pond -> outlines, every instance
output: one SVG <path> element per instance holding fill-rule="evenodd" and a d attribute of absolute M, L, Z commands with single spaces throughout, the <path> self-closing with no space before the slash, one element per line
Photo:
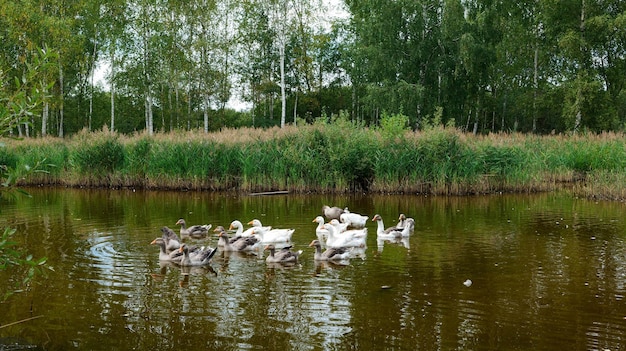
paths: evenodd
<path fill-rule="evenodd" d="M 160 350 L 194 348 L 205 350 L 452 350 L 626 350 L 626 210 L 620 202 L 598 202 L 576 198 L 567 192 L 530 195 L 499 195 L 464 197 L 333 195 L 303 195 L 241 196 L 200 192 L 155 192 L 126 190 L 26 189 L 33 196 L 0 202 L 0 227 L 17 228 L 16 241 L 36 258 L 46 256 L 52 270 L 35 278 L 28 289 L 11 295 L 0 304 L 0 349 L 30 347 L 47 350 Z M 164 225 L 179 231 L 175 223 L 181 216 L 190 224 L 229 225 L 235 218 L 245 223 L 254 218 L 277 228 L 294 228 L 293 249 L 304 250 L 296 266 L 267 265 L 263 256 L 217 253 L 207 268 L 184 269 L 159 263 L 157 246 L 150 244 Z M 344 265 L 316 264 L 309 243 L 316 238 L 314 220 L 324 204 L 335 205 L 372 217 L 380 213 L 387 227 L 396 223 L 400 212 L 415 219 L 415 231 L 407 240 L 397 243 L 377 243 L 375 222 L 367 221 L 368 235 L 365 253 Z M 2 296 L 13 286 L 16 269 L 0 271 Z M 198 243 L 216 246 L 216 236 Z"/>

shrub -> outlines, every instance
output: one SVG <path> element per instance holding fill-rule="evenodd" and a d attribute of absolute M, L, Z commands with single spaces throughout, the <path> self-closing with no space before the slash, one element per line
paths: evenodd
<path fill-rule="evenodd" d="M 73 167 L 81 174 L 85 175 L 90 174 L 97 177 L 105 177 L 124 167 L 126 157 L 124 148 L 117 136 L 111 134 L 100 137 L 95 137 L 91 143 L 86 143 L 82 142 L 77 144 L 70 154 L 70 161 Z"/>

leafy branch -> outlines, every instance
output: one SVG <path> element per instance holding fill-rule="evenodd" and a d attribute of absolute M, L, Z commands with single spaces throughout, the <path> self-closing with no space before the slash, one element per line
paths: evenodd
<path fill-rule="evenodd" d="M 28 122 L 29 117 L 33 115 L 46 99 L 46 92 L 53 86 L 46 83 L 44 72 L 54 55 L 44 50 L 37 50 L 31 62 L 27 62 L 21 79 L 16 78 L 14 88 L 9 90 L 7 86 L 0 86 L 0 136 L 7 136 L 17 125 Z M 25 268 L 25 272 L 15 284 L 14 291 L 10 291 L 0 298 L 0 301 L 4 300 L 13 293 L 20 291 L 21 287 L 28 285 L 35 275 L 42 272 L 41 268 L 45 265 L 47 257 L 35 258 L 30 254 L 23 252 L 22 248 L 18 246 L 18 242 L 13 240 L 16 229 L 6 227 L 0 236 L 0 270 L 5 270 L 11 267 L 20 267 Z M 17 182 L 36 172 L 45 172 L 42 159 L 33 167 L 26 165 L 13 168 L 5 164 L 0 164 L 0 200 L 15 192 L 31 196 L 17 187 Z M 6 72 L 0 71 L 0 81 L 4 80 Z M 5 147 L 1 142 L 0 147 Z"/>

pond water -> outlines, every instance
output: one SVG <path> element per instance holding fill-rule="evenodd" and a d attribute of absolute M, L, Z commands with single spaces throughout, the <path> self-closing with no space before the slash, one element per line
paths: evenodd
<path fill-rule="evenodd" d="M 30 345 L 47 350 L 159 350 L 194 348 L 205 350 L 531 350 L 626 350 L 626 210 L 620 202 L 596 202 L 561 193 L 469 197 L 293 195 L 239 196 L 199 192 L 161 192 L 58 189 L 26 189 L 33 197 L 0 202 L 0 227 L 17 228 L 15 239 L 34 257 L 46 256 L 53 270 L 35 278 L 27 290 L 11 295 L 0 303 L 0 349 Z M 292 267 L 268 266 L 263 257 L 217 253 L 209 267 L 188 270 L 158 263 L 158 249 L 149 243 L 161 234 L 161 226 L 173 227 L 180 216 L 190 224 L 208 223 L 227 227 L 234 218 L 246 223 L 256 217 L 266 225 L 296 229 L 293 238 L 295 249 L 304 250 L 298 265 Z M 315 238 L 315 219 L 324 204 L 341 206 L 369 216 L 379 213 L 387 226 L 393 225 L 401 212 L 415 219 L 417 228 L 407 241 L 399 243 L 377 243 L 375 223 L 368 221 L 368 239 L 364 257 L 352 259 L 347 265 L 315 264 L 309 242 Z M 13 286 L 19 269 L 0 270 L 2 296 Z"/>

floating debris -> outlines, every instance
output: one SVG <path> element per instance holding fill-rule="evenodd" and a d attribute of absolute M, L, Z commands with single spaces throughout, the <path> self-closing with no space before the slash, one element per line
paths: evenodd
<path fill-rule="evenodd" d="M 470 287 L 472 285 L 472 281 L 469 279 L 468 279 L 463 283 L 466 287 Z"/>

